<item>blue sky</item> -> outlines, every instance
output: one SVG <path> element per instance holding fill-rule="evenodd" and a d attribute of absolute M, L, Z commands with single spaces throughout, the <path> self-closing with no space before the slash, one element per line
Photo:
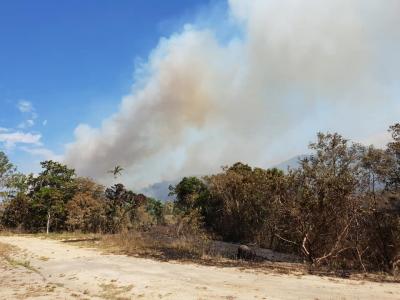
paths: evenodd
<path fill-rule="evenodd" d="M 191 19 L 199 10 L 208 5 L 208 1 L 200 0 L 170 0 L 166 1 L 150 0 L 96 0 L 46 1 L 48 0 L 0 1 L 0 127 L 42 134 L 42 144 L 56 153 L 63 153 L 65 143 L 72 141 L 74 128 L 82 122 L 96 126 L 107 116 L 118 109 L 121 96 L 129 92 L 132 84 L 135 61 L 139 59 L 146 59 L 150 50 L 156 46 L 161 36 L 167 36 L 187 19 Z M 11 157 L 22 168 L 29 171 L 39 158 L 32 158 L 31 155 L 15 147 L 7 150 Z M 18 108 L 18 104 L 25 101 L 31 103 L 33 112 L 21 112 Z M 35 124 L 28 128 L 17 128 L 22 123 L 32 119 Z"/>

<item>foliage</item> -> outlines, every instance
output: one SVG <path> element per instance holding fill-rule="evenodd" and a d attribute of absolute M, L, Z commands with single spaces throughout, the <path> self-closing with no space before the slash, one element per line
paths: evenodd
<path fill-rule="evenodd" d="M 16 196 L 11 199 L 6 200 L 4 204 L 4 211 L 2 217 L 2 224 L 6 227 L 11 228 L 26 229 L 29 227 L 30 213 L 31 206 L 30 199 L 26 194 L 22 193 L 18 193 Z"/>
<path fill-rule="evenodd" d="M 76 192 L 74 196 L 66 205 L 66 209 L 68 213 L 67 221 L 66 222 L 69 229 L 73 231 L 78 230 L 84 232 L 99 232 L 104 230 L 106 221 L 105 214 L 105 206 L 104 187 L 87 178 L 77 178 L 75 182 L 76 188 Z"/>
<path fill-rule="evenodd" d="M 185 177 L 175 186 L 169 186 L 170 192 L 170 196 L 176 195 L 175 208 L 182 211 L 185 211 L 193 209 L 202 205 L 202 202 L 206 199 L 208 195 L 208 191 L 206 186 L 204 182 L 200 179 L 196 177 Z"/>
<path fill-rule="evenodd" d="M 2 188 L 6 187 L 8 181 L 11 176 L 15 170 L 15 169 L 14 165 L 10 162 L 8 158 L 4 152 L 0 151 L 0 188 Z"/>
<path fill-rule="evenodd" d="M 140 206 L 145 203 L 146 197 L 142 194 L 136 194 L 131 191 L 127 190 L 122 184 L 118 184 L 106 189 L 105 193 L 106 201 L 105 209 L 106 221 L 106 227 L 108 232 L 113 233 L 120 232 L 122 229 L 132 227 L 132 223 L 131 220 L 134 219 L 135 214 L 135 210 Z"/>
<path fill-rule="evenodd" d="M 208 225 L 224 238 L 233 241 L 258 242 L 264 246 L 268 241 L 269 247 L 273 241 L 273 232 L 276 228 L 274 223 L 276 214 L 277 204 L 280 200 L 281 185 L 283 184 L 284 176 L 282 172 L 276 169 L 265 170 L 258 168 L 253 169 L 247 165 L 241 163 L 237 163 L 232 166 L 223 168 L 224 172 L 219 174 L 210 176 L 205 178 L 211 195 L 207 202 L 203 202 L 210 207 L 201 209 L 205 214 L 205 219 Z"/>
<path fill-rule="evenodd" d="M 148 197 L 147 199 L 146 206 L 146 212 L 153 218 L 154 222 L 154 224 L 160 225 L 164 223 L 164 207 L 162 202 L 153 198 Z"/>
<path fill-rule="evenodd" d="M 9 191 L 8 190 L 12 184 L 12 179 L 16 171 L 16 169 L 14 165 L 10 162 L 7 156 L 4 152 L 0 151 L 0 201 L 8 196 Z"/>
<path fill-rule="evenodd" d="M 65 208 L 66 203 L 74 196 L 75 188 L 75 171 L 62 164 L 50 160 L 42 162 L 41 164 L 43 171 L 37 176 L 30 175 L 28 179 L 29 192 L 28 193 L 32 201 L 32 208 L 36 212 L 35 217 L 36 221 L 34 225 L 37 229 L 44 227 L 46 227 L 46 231 L 49 232 L 51 225 L 56 230 L 65 229 L 65 223 L 67 216 Z"/>
<path fill-rule="evenodd" d="M 176 195 L 176 206 L 185 216 L 198 215 L 200 220 L 209 231 L 227 241 L 256 244 L 273 249 L 301 255 L 314 266 L 324 265 L 333 268 L 352 268 L 365 270 L 390 270 L 400 263 L 400 171 L 400 125 L 396 124 L 391 129 L 393 140 L 385 150 L 353 144 L 338 134 L 318 134 L 316 142 L 309 145 L 313 153 L 300 161 L 300 165 L 297 169 L 289 170 L 287 174 L 275 169 L 252 168 L 245 164 L 239 163 L 223 168 L 221 173 L 199 179 L 194 177 L 184 179 L 170 190 Z"/>
<path fill-rule="evenodd" d="M 389 143 L 388 146 L 387 152 L 392 156 L 395 161 L 395 164 L 393 164 L 391 169 L 390 170 L 389 178 L 388 179 L 387 186 L 389 189 L 393 189 L 398 190 L 400 189 L 400 123 L 397 123 L 391 126 L 390 127 L 389 131 L 391 134 L 392 138 L 392 142 Z"/>
<path fill-rule="evenodd" d="M 300 169 L 293 173 L 292 180 L 294 191 L 289 214 L 296 230 L 291 232 L 300 247 L 301 251 L 310 262 L 320 263 L 325 260 L 336 255 L 345 248 L 341 247 L 349 232 L 350 227 L 354 221 L 358 210 L 360 206 L 357 195 L 357 180 L 358 166 L 356 162 L 358 151 L 357 145 L 348 146 L 348 141 L 337 134 L 330 134 L 326 135 L 319 133 L 317 142 L 310 145 L 310 148 L 314 150 L 315 154 L 302 160 Z"/>

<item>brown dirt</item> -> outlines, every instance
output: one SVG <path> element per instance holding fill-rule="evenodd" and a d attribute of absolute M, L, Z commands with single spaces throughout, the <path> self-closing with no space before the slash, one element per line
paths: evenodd
<path fill-rule="evenodd" d="M 304 275 L 268 273 L 231 267 L 222 268 L 214 266 L 205 266 L 187 263 L 167 262 L 121 255 L 105 255 L 95 249 L 81 248 L 74 243 L 63 243 L 59 241 L 19 236 L 0 236 L 1 243 L 18 247 L 20 251 L 7 247 L 7 255 L 0 257 L 0 299 L 198 299 L 369 299 L 373 300 L 400 299 L 400 283 L 384 283 Z M 5 259 L 8 255 L 15 262 Z"/>

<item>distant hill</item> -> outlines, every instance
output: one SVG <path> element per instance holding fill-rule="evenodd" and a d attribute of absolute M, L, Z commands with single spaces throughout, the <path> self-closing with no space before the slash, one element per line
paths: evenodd
<path fill-rule="evenodd" d="M 174 200 L 174 197 L 170 196 L 168 196 L 169 192 L 169 186 L 171 185 L 175 186 L 178 182 L 179 184 L 180 179 L 176 179 L 176 180 L 163 181 L 156 183 L 153 184 L 141 190 L 141 192 L 147 196 L 163 201 Z"/>
<path fill-rule="evenodd" d="M 302 154 L 304 155 L 299 155 L 291 158 L 276 165 L 272 167 L 274 167 L 283 171 L 287 171 L 289 169 L 287 168 L 294 169 L 298 167 L 299 167 L 299 163 L 300 159 L 303 159 L 307 157 L 309 155 Z"/>

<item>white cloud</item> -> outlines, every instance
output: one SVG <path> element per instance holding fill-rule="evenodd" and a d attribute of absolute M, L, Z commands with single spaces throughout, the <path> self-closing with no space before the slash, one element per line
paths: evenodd
<path fill-rule="evenodd" d="M 41 135 L 39 134 L 30 133 L 26 133 L 18 131 L 14 132 L 12 132 L 0 133 L 0 142 L 5 144 L 6 148 L 11 148 L 18 144 L 27 144 L 40 145 L 41 143 L 40 144 Z"/>
<path fill-rule="evenodd" d="M 239 27 L 238 33 L 233 32 L 231 38 L 222 42 L 218 38 L 218 30 L 211 25 L 206 28 L 188 24 L 182 31 L 161 40 L 149 57 L 148 62 L 136 70 L 136 80 L 131 93 L 122 99 L 119 111 L 105 120 L 98 129 L 82 123 L 75 129 L 75 141 L 67 146 L 65 161 L 77 169 L 78 173 L 105 180 L 106 171 L 117 165 L 125 167 L 125 183 L 139 187 L 155 181 L 174 178 L 186 174 L 204 174 L 217 169 L 222 165 L 241 160 L 252 164 L 263 165 L 277 157 L 295 155 L 300 152 L 288 154 L 299 145 L 294 142 L 301 139 L 306 145 L 310 135 L 319 130 L 342 130 L 344 135 L 355 135 L 351 128 L 374 131 L 370 116 L 379 115 L 382 122 L 388 122 L 387 111 L 393 111 L 390 86 L 398 84 L 400 40 L 400 2 L 393 0 L 310 0 L 306 1 L 290 0 L 230 0 L 229 5 L 231 21 Z"/>
<path fill-rule="evenodd" d="M 20 123 L 17 127 L 21 129 L 24 129 L 32 127 L 35 125 L 35 121 L 38 117 L 38 115 L 32 103 L 26 100 L 20 100 L 17 105 L 17 107 L 24 115 L 26 117 L 24 121 Z"/>
<path fill-rule="evenodd" d="M 23 122 L 18 125 L 18 128 L 23 129 L 29 128 L 34 126 L 35 125 L 35 121 L 33 119 L 29 119 Z"/>
<path fill-rule="evenodd" d="M 20 111 L 24 113 L 33 112 L 34 110 L 32 103 L 28 101 L 24 100 L 20 100 L 17 106 Z"/>

